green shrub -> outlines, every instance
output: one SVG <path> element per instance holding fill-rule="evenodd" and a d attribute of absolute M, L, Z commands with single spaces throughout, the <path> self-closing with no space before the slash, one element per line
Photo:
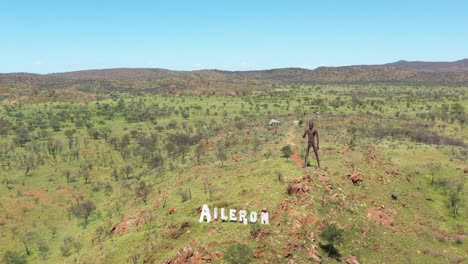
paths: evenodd
<path fill-rule="evenodd" d="M 292 150 L 290 146 L 288 145 L 286 146 L 284 146 L 281 150 L 283 154 L 283 158 L 284 157 L 288 159 L 292 154 Z"/>
<path fill-rule="evenodd" d="M 234 244 L 230 246 L 229 246 L 226 251 L 224 255 L 224 261 L 225 259 L 228 263 L 235 264 L 246 264 L 251 262 L 253 258 L 253 251 L 248 245 L 240 244 Z"/>
<path fill-rule="evenodd" d="M 336 224 L 330 224 L 322 231 L 321 236 L 324 240 L 325 240 L 331 245 L 333 245 L 338 242 L 342 241 L 343 237 L 342 238 L 343 230 L 337 227 Z"/>
<path fill-rule="evenodd" d="M 10 264 L 23 264 L 28 263 L 24 254 L 21 254 L 15 251 L 6 251 L 2 259 L 3 263 Z"/>
<path fill-rule="evenodd" d="M 341 256 L 338 250 L 335 246 L 335 244 L 342 241 L 343 239 L 343 230 L 337 227 L 336 224 L 330 224 L 322 231 L 321 235 L 320 235 L 322 239 L 326 240 L 329 243 L 326 245 L 322 245 L 321 248 L 327 251 L 328 256 L 332 257 L 338 260 L 342 257 Z"/>

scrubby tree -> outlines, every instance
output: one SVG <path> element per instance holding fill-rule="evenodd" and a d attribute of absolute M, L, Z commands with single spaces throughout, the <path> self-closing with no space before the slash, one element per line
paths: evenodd
<path fill-rule="evenodd" d="M 166 150 L 167 148 L 169 154 L 173 156 L 173 160 L 176 157 L 182 157 L 182 160 L 184 160 L 187 153 L 194 141 L 189 135 L 181 133 L 177 133 L 168 136 L 168 142 L 166 145 Z"/>
<path fill-rule="evenodd" d="M 65 170 L 63 173 L 63 175 L 66 179 L 67 183 L 70 183 L 71 181 L 71 174 L 70 170 Z"/>
<path fill-rule="evenodd" d="M 24 147 L 24 143 L 25 144 L 30 141 L 31 141 L 30 133 L 29 132 L 26 128 L 22 127 L 21 126 L 18 130 L 17 128 L 16 134 L 14 139 L 14 143 L 19 146 Z"/>
<path fill-rule="evenodd" d="M 264 154 L 264 155 L 268 162 L 269 158 L 271 158 L 273 154 L 273 152 L 271 150 L 267 150 Z"/>
<path fill-rule="evenodd" d="M 123 166 L 121 170 L 123 174 L 125 174 L 127 179 L 129 178 L 131 173 L 132 173 L 134 169 L 132 165 L 130 164 L 125 165 L 124 168 Z"/>
<path fill-rule="evenodd" d="M 452 210 L 453 216 L 454 217 L 456 217 L 459 213 L 459 209 L 461 205 L 462 200 L 462 196 L 461 198 L 463 192 L 464 184 L 465 183 L 461 182 L 451 187 L 450 191 L 449 192 L 449 205 Z"/>
<path fill-rule="evenodd" d="M 437 184 L 436 183 L 435 178 L 437 174 L 439 174 L 442 168 L 442 165 L 439 163 L 431 163 L 430 165 L 429 163 L 429 168 L 431 176 L 431 185 Z"/>
<path fill-rule="evenodd" d="M 148 166 L 152 169 L 161 169 L 164 165 L 164 159 L 162 155 L 156 154 L 158 155 L 153 156 L 150 160 Z"/>
<path fill-rule="evenodd" d="M 51 233 L 52 237 L 52 239 L 56 239 L 55 238 L 58 232 L 58 228 L 55 226 L 50 226 L 49 229 Z"/>
<path fill-rule="evenodd" d="M 9 144 L 5 142 L 1 142 L 3 143 L 0 143 L 0 157 L 2 161 L 6 161 L 6 160 L 9 155 L 9 153 L 14 151 L 14 146 Z"/>
<path fill-rule="evenodd" d="M 44 140 L 45 139 L 46 139 L 50 138 L 51 134 L 49 131 L 42 129 L 37 132 L 37 137 Z"/>
<path fill-rule="evenodd" d="M 116 181 L 120 180 L 119 179 L 119 176 L 118 169 L 115 167 L 114 166 L 112 173 L 112 178 Z"/>
<path fill-rule="evenodd" d="M 30 255 L 31 253 L 31 249 L 30 247 L 32 242 L 36 237 L 36 233 L 32 232 L 27 232 L 21 237 L 21 241 L 25 249 L 27 255 Z"/>
<path fill-rule="evenodd" d="M 0 135 L 3 135 L 1 136 L 6 137 L 11 128 L 12 124 L 9 120 L 3 117 L 0 117 Z"/>
<path fill-rule="evenodd" d="M 143 201 L 146 206 L 147 203 L 148 195 L 150 194 L 152 190 L 151 186 L 147 185 L 144 181 L 140 181 L 138 186 L 135 191 L 136 191 L 137 198 L 138 197 Z"/>
<path fill-rule="evenodd" d="M 63 150 L 63 146 L 62 142 L 58 139 L 54 139 L 56 140 L 49 140 L 47 144 L 47 148 L 50 155 L 52 155 L 55 160 L 57 154 Z"/>
<path fill-rule="evenodd" d="M 173 162 L 176 159 L 177 155 L 176 146 L 174 142 L 169 141 L 169 142 L 166 143 L 165 146 L 167 153 L 168 157 L 172 158 Z"/>
<path fill-rule="evenodd" d="M 74 140 L 74 135 L 76 132 L 75 128 L 70 130 L 66 130 L 64 133 L 68 140 L 68 144 L 69 150 L 71 150 L 73 146 Z"/>
<path fill-rule="evenodd" d="M 16 251 L 12 251 L 8 250 L 9 251 L 6 251 L 2 259 L 2 262 L 6 264 L 26 264 L 27 262 L 26 256 Z"/>
<path fill-rule="evenodd" d="M 100 130 L 96 129 L 91 129 L 91 137 L 95 140 L 96 140 L 100 138 L 101 134 Z"/>
<path fill-rule="evenodd" d="M 93 201 L 89 200 L 83 202 L 75 204 L 76 205 L 71 206 L 70 210 L 73 215 L 78 218 L 82 218 L 85 222 L 84 222 L 87 226 L 89 217 L 95 212 L 96 208 L 96 207 Z"/>
<path fill-rule="evenodd" d="M 51 128 L 55 131 L 60 131 L 61 127 L 61 123 L 59 118 L 57 117 L 53 117 L 51 118 L 49 123 Z"/>
<path fill-rule="evenodd" d="M 283 154 L 283 158 L 284 156 L 286 159 L 290 159 L 288 158 L 291 157 L 292 153 L 292 150 L 290 146 L 288 145 L 286 146 L 284 146 L 281 150 Z"/>
<path fill-rule="evenodd" d="M 238 129 L 239 130 L 243 130 L 246 126 L 245 122 L 241 121 L 236 122 L 234 123 L 234 127 Z"/>
<path fill-rule="evenodd" d="M 73 251 L 74 248 L 75 250 L 75 251 L 79 253 L 83 246 L 83 244 L 79 241 L 70 236 L 66 236 L 63 240 L 63 243 L 60 248 L 63 257 L 64 256 L 65 257 L 71 255 Z"/>
<path fill-rule="evenodd" d="M 131 139 L 129 134 L 126 134 L 121 137 L 121 139 L 117 142 L 119 143 L 118 147 L 121 149 L 125 149 L 130 143 Z"/>
<path fill-rule="evenodd" d="M 79 172 L 80 176 L 85 180 L 85 184 L 88 184 L 90 181 L 90 171 L 89 167 L 85 165 L 86 166 L 81 166 Z"/>
<path fill-rule="evenodd" d="M 38 249 L 40 252 L 44 260 L 46 259 L 49 252 L 49 247 L 45 239 L 39 239 L 37 242 Z"/>
<path fill-rule="evenodd" d="M 111 134 L 112 136 L 112 129 L 108 127 L 103 128 L 101 130 L 101 134 L 105 141 L 107 142 L 108 139 Z"/>
<path fill-rule="evenodd" d="M 228 160 L 227 159 L 226 148 L 226 144 L 223 142 L 218 142 L 216 145 L 216 157 L 220 160 L 222 168 L 224 165 L 224 161 Z"/>
<path fill-rule="evenodd" d="M 262 142 L 258 136 L 259 135 L 255 134 L 252 140 L 252 149 L 254 154 L 257 154 L 260 150 L 262 146 Z"/>
<path fill-rule="evenodd" d="M 203 144 L 199 143 L 195 149 L 195 154 L 197 162 L 198 163 L 200 163 L 200 160 L 202 156 L 205 152 L 205 148 Z"/>
<path fill-rule="evenodd" d="M 455 103 L 451 105 L 451 109 L 450 114 L 457 118 L 458 118 L 463 115 L 464 111 L 464 106 L 462 104 L 458 103 Z"/>
<path fill-rule="evenodd" d="M 23 155 L 23 165 L 25 172 L 25 176 L 28 176 L 29 172 L 34 169 L 36 168 L 36 159 L 35 155 L 31 153 L 32 154 Z"/>
<path fill-rule="evenodd" d="M 338 251 L 335 247 L 335 244 L 342 241 L 343 239 L 343 230 L 339 228 L 336 224 L 328 224 L 322 231 L 320 235 L 322 239 L 324 239 L 328 244 L 324 246 L 328 249 L 328 255 L 330 256 L 334 256 L 338 257 L 339 255 Z"/>

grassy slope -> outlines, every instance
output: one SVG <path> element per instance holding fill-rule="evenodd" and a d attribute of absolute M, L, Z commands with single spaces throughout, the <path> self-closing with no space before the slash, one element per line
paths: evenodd
<path fill-rule="evenodd" d="M 342 106 L 335 114 L 316 117 L 316 123 L 322 134 L 321 153 L 324 170 L 298 168 L 294 162 L 280 157 L 279 148 L 292 142 L 297 152 L 302 155 L 301 128 L 294 128 L 292 112 L 295 106 L 293 102 L 286 114 L 279 114 L 283 123 L 276 135 L 263 125 L 265 118 L 261 117 L 248 122 L 248 128 L 239 131 L 226 124 L 219 133 L 209 138 L 208 150 L 198 166 L 189 154 L 187 162 L 174 161 L 171 170 L 152 172 L 141 177 L 153 186 L 148 204 L 144 205 L 134 194 L 135 179 L 112 182 L 110 159 L 119 166 L 130 162 L 137 163 L 136 159 L 124 160 L 101 140 L 89 140 L 88 147 L 81 140 L 82 154 L 95 161 L 91 184 L 83 184 L 82 178 L 68 185 L 60 174 L 66 168 L 70 168 L 75 176 L 82 161 L 49 160 L 26 177 L 20 168 L 2 172 L 2 179 L 12 179 L 11 190 L 2 185 L 0 209 L 1 216 L 0 256 L 8 249 L 22 249 L 20 237 L 28 231 L 34 231 L 48 242 L 50 249 L 45 261 L 33 241 L 31 262 L 110 262 L 117 263 L 131 262 L 131 258 L 158 262 L 174 255 L 180 249 L 196 240 L 196 250 L 202 252 L 224 251 L 230 243 L 248 243 L 259 255 L 258 262 L 285 262 L 285 254 L 299 263 L 308 261 L 309 248 L 318 246 L 321 221 L 335 222 L 345 230 L 343 243 L 336 246 L 344 256 L 356 255 L 364 263 L 444 263 L 466 258 L 467 244 L 456 244 L 453 238 L 461 226 L 467 228 L 463 216 L 455 219 L 450 216 L 442 190 L 430 187 L 429 171 L 424 164 L 436 160 L 444 165 L 439 177 L 465 177 L 455 168 L 464 168 L 463 160 L 451 159 L 450 148 L 421 145 L 406 141 L 375 141 L 365 137 L 357 139 L 358 146 L 351 150 L 344 144 L 350 141 L 347 131 L 350 122 L 361 122 L 367 119 L 364 115 Z M 267 234 L 262 238 L 253 239 L 250 234 L 252 227 L 232 223 L 200 224 L 198 209 L 203 203 L 234 208 L 245 208 L 251 210 L 270 209 L 272 225 L 259 227 Z M 73 199 L 73 194 L 80 194 L 97 202 L 98 212 L 84 228 L 74 216 L 68 219 L 66 210 Z M 219 97 L 201 99 L 188 97 L 183 104 L 199 103 L 231 113 L 238 112 L 244 99 Z M 285 195 L 287 182 L 310 175 L 311 179 L 307 195 Z M 101 126 L 111 126 L 117 135 L 139 126 L 145 131 L 153 131 L 154 127 L 147 123 L 127 124 L 121 119 L 115 119 Z M 59 250 L 66 235 L 72 236 L 83 245 L 82 250 L 64 258 Z M 231 141 L 224 168 L 216 159 L 214 151 L 215 143 L 221 140 Z M 392 220 L 389 225 L 380 225 L 369 217 L 382 207 Z M 359 186 L 352 185 L 346 174 L 361 169 L 364 180 Z M 260 153 L 254 154 L 250 143 L 255 133 L 264 143 Z M 114 234 L 110 232 L 113 226 L 129 221 L 129 230 Z M 179 193 L 190 188 L 192 199 L 182 203 Z M 167 104 L 179 105 L 180 98 L 155 98 Z M 445 133 L 466 137 L 466 132 L 455 131 L 450 125 Z M 204 117 L 202 111 L 190 115 L 190 124 Z M 190 225 L 176 238 L 171 238 L 185 221 Z M 386 105 L 387 116 L 392 116 L 395 111 L 392 107 L 400 103 Z M 268 161 L 261 155 L 270 148 L 274 156 Z M 95 230 L 101 225 L 105 231 L 98 240 Z M 106 192 L 102 186 L 108 182 L 114 191 Z M 283 183 L 277 181 L 277 170 L 284 175 Z M 400 194 L 396 202 L 389 197 L 392 192 Z M 205 192 L 205 185 L 211 186 L 212 196 Z M 65 140 L 62 132 L 56 132 L 54 136 Z M 262 98 L 263 102 L 272 102 L 273 98 Z M 330 192 L 324 190 L 328 184 L 333 188 Z M 57 228 L 57 235 L 52 234 L 51 227 Z M 368 154 L 373 154 L 377 158 L 369 160 Z M 220 122 L 221 114 L 212 117 Z M 167 214 L 171 208 L 176 209 L 173 214 Z M 171 117 L 158 123 L 166 124 Z M 30 106 L 32 110 L 43 105 Z M 267 115 L 264 109 L 258 115 Z M 278 100 L 283 107 L 286 102 Z M 137 168 L 135 174 L 143 169 Z"/>

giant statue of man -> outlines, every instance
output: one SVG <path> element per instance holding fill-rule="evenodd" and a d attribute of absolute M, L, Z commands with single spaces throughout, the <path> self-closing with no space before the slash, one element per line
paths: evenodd
<path fill-rule="evenodd" d="M 304 167 L 308 167 L 308 159 L 310 148 L 312 147 L 314 151 L 317 162 L 318 169 L 319 167 L 320 169 L 319 154 L 318 156 L 319 144 L 319 135 L 318 131 L 314 126 L 313 122 L 309 120 L 309 125 L 308 129 L 306 129 L 303 135 L 303 138 L 305 138 L 307 134 L 308 138 L 308 143 L 305 158 L 305 163 Z M 316 143 L 315 141 L 316 138 Z"/>

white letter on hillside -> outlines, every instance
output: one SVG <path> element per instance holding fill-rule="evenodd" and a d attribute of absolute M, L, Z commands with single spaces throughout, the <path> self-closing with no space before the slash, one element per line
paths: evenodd
<path fill-rule="evenodd" d="M 207 220 L 207 223 L 211 222 L 211 217 L 210 210 L 208 206 L 209 205 L 204 204 L 202 207 L 201 215 L 199 220 L 200 224 L 202 221 L 203 223 L 205 216 Z"/>
<path fill-rule="evenodd" d="M 247 211 L 245 210 L 240 210 L 239 213 L 239 222 L 241 222 L 245 225 L 247 224 L 247 220 L 246 215 L 247 217 Z"/>
<path fill-rule="evenodd" d="M 230 209 L 229 213 L 229 217 L 230 221 L 235 222 L 237 220 L 236 217 L 236 209 Z"/>
<path fill-rule="evenodd" d="M 269 213 L 267 212 L 261 212 L 261 224 L 269 224 Z"/>
<path fill-rule="evenodd" d="M 257 212 L 254 212 L 254 211 L 250 213 L 250 223 L 255 223 L 257 222 L 257 218 L 258 218 Z"/>
<path fill-rule="evenodd" d="M 225 214 L 225 208 L 221 208 L 221 220 L 223 221 L 227 221 L 228 219 L 228 218 Z"/>
<path fill-rule="evenodd" d="M 218 219 L 218 209 L 216 206 L 214 209 L 214 219 Z"/>

